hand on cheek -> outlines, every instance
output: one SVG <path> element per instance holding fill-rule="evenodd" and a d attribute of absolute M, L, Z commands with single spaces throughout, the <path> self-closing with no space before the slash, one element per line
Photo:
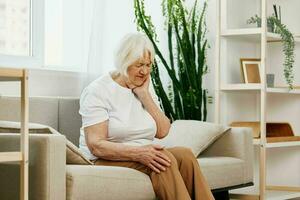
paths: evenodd
<path fill-rule="evenodd" d="M 133 91 L 139 98 L 145 95 L 148 95 L 149 93 L 149 87 L 150 79 L 150 75 L 149 75 L 142 85 L 138 87 L 133 88 Z"/>

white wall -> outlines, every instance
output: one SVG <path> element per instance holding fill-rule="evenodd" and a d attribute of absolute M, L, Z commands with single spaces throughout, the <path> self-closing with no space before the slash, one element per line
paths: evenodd
<path fill-rule="evenodd" d="M 104 14 L 106 18 L 103 28 L 102 39 L 105 43 L 102 47 L 101 64 L 103 68 L 99 71 L 103 73 L 113 68 L 113 52 L 118 42 L 123 35 L 128 32 L 135 31 L 132 0 L 110 0 L 105 2 L 106 10 Z M 74 96 L 78 97 L 84 86 L 87 74 L 83 74 L 66 72 L 35 70 L 30 70 L 29 92 L 30 96 Z M 300 176 L 299 167 L 300 169 L 299 147 L 293 147 L 293 148 L 275 149 L 268 151 L 268 160 L 267 164 L 268 172 L 268 183 L 279 184 L 296 184 L 300 185 Z M 271 119 L 291 121 L 296 128 L 296 134 L 300 134 L 299 111 L 299 96 L 289 97 L 283 97 L 276 95 L 270 97 L 268 102 L 273 110 L 269 112 Z M 252 109 L 258 104 L 257 97 L 252 94 L 246 94 L 242 95 L 233 95 L 228 97 L 232 103 L 225 107 L 231 119 L 246 119 L 250 120 L 259 116 L 259 109 Z M 209 31 L 207 36 L 211 47 L 208 52 L 208 63 L 210 68 L 210 72 L 205 79 L 205 84 L 208 89 L 210 95 L 214 95 L 214 64 L 216 25 L 216 0 L 209 0 L 207 16 L 207 22 Z M 277 76 L 276 83 L 280 85 L 284 79 L 280 78 L 282 71 L 280 63 L 282 63 L 282 55 L 281 48 L 279 45 L 273 49 L 268 51 L 268 55 L 275 54 L 275 58 L 270 61 L 276 72 Z M 163 32 L 162 20 L 160 22 L 160 1 L 149 0 L 146 8 L 149 8 L 155 22 L 160 24 L 158 27 L 158 32 L 161 36 Z M 9 83 L 0 83 L 0 88 L 1 94 L 10 95 L 15 95 L 19 94 L 17 84 Z M 247 52 L 242 51 L 237 43 L 232 47 L 233 55 L 237 56 L 241 52 L 247 57 Z M 208 121 L 213 121 L 214 105 L 208 104 Z M 285 18 L 283 21 L 299 27 L 292 30 L 300 32 L 300 26 L 296 22 L 298 20 L 289 20 Z M 298 6 L 293 6 L 292 10 L 287 12 L 283 13 L 290 17 L 290 12 L 295 12 L 295 8 L 300 8 L 299 1 L 292 0 L 287 3 L 295 2 Z M 241 10 L 236 12 L 235 17 L 242 15 L 244 20 L 248 18 Z M 296 68 L 297 73 L 296 80 L 300 86 L 300 68 Z M 242 25 L 242 20 L 235 22 L 235 26 Z M 255 49 L 253 55 L 259 55 L 259 51 Z M 286 7 L 285 0 L 278 1 L 285 5 L 282 8 Z M 257 13 L 257 8 L 253 7 L 253 13 Z M 233 65 L 238 65 L 238 61 L 232 61 Z M 166 40 L 163 35 L 160 41 Z M 236 70 L 234 73 L 238 76 L 240 75 Z M 238 81 L 236 76 L 231 79 Z M 297 65 L 299 65 L 299 58 L 297 57 Z M 283 112 L 279 112 L 278 109 L 283 109 Z M 298 47 L 296 53 L 300 54 Z M 248 10 L 246 14 L 251 14 Z M 271 100 L 276 98 L 276 102 Z"/>

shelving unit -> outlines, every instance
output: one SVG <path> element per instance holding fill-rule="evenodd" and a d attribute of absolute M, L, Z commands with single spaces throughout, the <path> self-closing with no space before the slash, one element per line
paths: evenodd
<path fill-rule="evenodd" d="M 0 81 L 21 81 L 21 125 L 20 152 L 0 152 L 0 163 L 11 162 L 20 162 L 20 200 L 28 200 L 28 168 L 29 164 L 28 161 L 29 155 L 28 151 L 29 147 L 28 124 L 28 74 L 27 70 L 23 69 L 14 69 L 0 68 Z"/>
<path fill-rule="evenodd" d="M 259 103 L 259 108 L 252 108 L 259 113 L 260 129 L 260 139 L 253 139 L 253 145 L 259 149 L 259 184 L 254 186 L 231 191 L 230 194 L 231 199 L 266 200 L 282 200 L 300 197 L 300 187 L 284 186 L 268 186 L 266 183 L 266 152 L 268 148 L 300 147 L 300 141 L 276 142 L 268 142 L 266 136 L 266 122 L 267 96 L 273 94 L 296 95 L 296 96 L 300 94 L 300 88 L 297 88 L 291 91 L 287 88 L 279 87 L 271 88 L 267 88 L 266 81 L 266 68 L 267 50 L 269 43 L 282 42 L 280 35 L 278 34 L 267 32 L 267 27 L 266 25 L 268 0 L 249 0 L 252 5 L 259 1 L 260 12 L 261 11 L 260 15 L 263 20 L 260 28 L 251 28 L 229 27 L 227 23 L 229 18 L 227 15 L 227 7 L 229 0 L 217 0 L 218 23 L 217 30 L 215 65 L 216 82 L 215 99 L 215 123 L 225 123 L 220 119 L 223 119 L 222 113 L 224 96 L 226 96 L 225 100 L 228 101 L 227 97 L 228 95 L 237 94 L 256 95 L 254 99 L 258 99 Z M 260 52 L 258 57 L 261 59 L 260 68 L 260 75 L 261 83 L 257 84 L 249 84 L 239 83 L 235 80 L 230 82 L 222 79 L 225 73 L 231 73 L 233 69 L 229 70 L 227 65 L 232 65 L 232 58 L 225 56 L 227 52 L 221 50 L 223 45 L 227 45 L 228 41 L 243 42 L 252 45 L 252 44 L 259 45 Z M 300 37 L 295 37 L 295 44 L 300 45 Z M 243 5 L 243 7 L 248 8 L 249 4 Z M 240 75 L 239 73 L 235 73 L 234 75 Z"/>

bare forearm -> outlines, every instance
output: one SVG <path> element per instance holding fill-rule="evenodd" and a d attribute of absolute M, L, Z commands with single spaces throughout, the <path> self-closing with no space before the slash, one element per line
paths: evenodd
<path fill-rule="evenodd" d="M 104 159 L 108 160 L 121 161 L 137 161 L 140 152 L 138 147 L 126 145 L 120 143 L 116 143 L 104 140 L 101 140 L 101 141 L 94 143 L 91 149 L 92 153 L 93 154 L 98 157 Z"/>
<path fill-rule="evenodd" d="M 142 103 L 145 108 L 150 114 L 154 119 L 156 123 L 157 127 L 157 135 L 159 138 L 163 138 L 164 137 L 168 134 L 170 127 L 170 122 L 169 120 L 164 114 L 157 106 L 154 102 L 150 94 L 151 93 L 149 93 L 140 97 L 140 99 Z"/>

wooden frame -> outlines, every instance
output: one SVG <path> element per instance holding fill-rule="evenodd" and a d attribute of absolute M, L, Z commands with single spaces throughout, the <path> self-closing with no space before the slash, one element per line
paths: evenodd
<path fill-rule="evenodd" d="M 261 64 L 260 59 L 252 58 L 241 58 L 240 60 L 242 79 L 244 83 L 261 83 Z"/>
<path fill-rule="evenodd" d="M 29 117 L 28 85 L 28 71 L 24 69 L 18 69 L 0 68 L 0 81 L 21 81 L 21 125 L 20 152 L 0 152 L 0 162 L 13 162 L 20 161 L 20 200 L 28 200 L 29 196 L 28 197 L 29 192 L 28 188 L 29 180 L 28 174 L 29 162 L 29 141 L 28 122 Z"/>

